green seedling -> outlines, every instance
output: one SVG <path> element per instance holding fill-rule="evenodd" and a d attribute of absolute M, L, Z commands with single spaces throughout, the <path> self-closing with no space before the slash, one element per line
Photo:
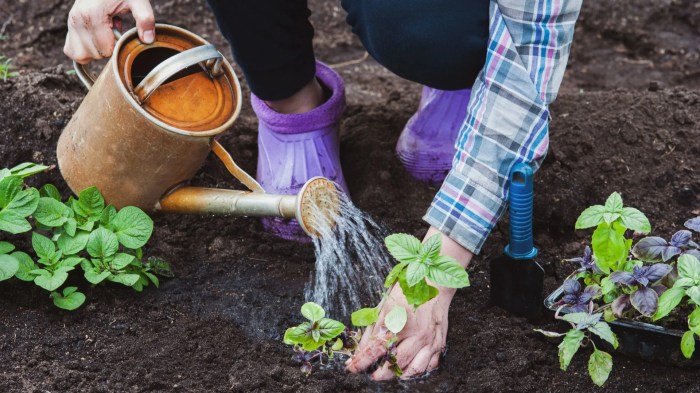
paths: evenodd
<path fill-rule="evenodd" d="M 398 283 L 412 308 L 412 312 L 439 294 L 439 290 L 427 283 L 428 279 L 434 284 L 450 288 L 461 288 L 469 285 L 468 273 L 454 259 L 440 255 L 441 245 L 441 235 L 432 236 L 423 244 L 415 237 L 405 234 L 396 234 L 386 237 L 385 243 L 390 253 L 399 262 L 386 277 L 385 288 L 381 303 L 376 307 L 360 309 L 352 313 L 351 320 L 354 327 L 363 328 L 376 324 L 379 320 L 381 310 L 391 295 L 391 289 Z M 314 333 L 314 329 L 320 329 L 320 321 L 326 320 L 324 324 L 332 326 L 325 316 L 323 309 L 314 303 L 307 303 L 302 308 L 302 314 L 310 321 L 285 331 L 284 342 L 295 347 L 295 359 L 302 364 L 302 370 L 307 374 L 311 372 L 313 361 L 322 361 L 324 354 L 331 358 L 335 354 L 352 356 L 362 335 L 361 329 L 354 331 L 345 329 L 340 322 L 329 320 L 337 324 L 336 329 L 331 331 L 335 336 L 328 335 L 324 337 L 321 333 Z M 382 322 L 391 335 L 386 341 L 386 354 L 383 359 L 397 376 L 404 374 L 397 362 L 395 351 L 398 340 L 398 335 L 404 328 L 408 319 L 408 312 L 403 306 L 395 305 L 386 314 Z"/>
<path fill-rule="evenodd" d="M 30 254 L 20 251 L 14 251 L 14 246 L 7 242 L 0 242 L 0 281 L 13 276 L 24 281 L 32 281 L 38 286 L 48 291 L 56 306 L 68 310 L 76 309 L 85 302 L 85 296 L 74 287 L 69 287 L 59 290 L 67 281 L 70 273 L 80 267 L 86 280 L 94 286 L 106 280 L 128 286 L 140 291 L 150 283 L 159 286 L 159 280 L 156 274 L 167 276 L 173 275 L 167 262 L 153 257 L 143 262 L 142 248 L 149 239 L 153 230 L 153 222 L 144 212 L 135 207 L 126 207 L 118 211 L 112 205 L 107 206 L 101 193 L 94 186 L 83 190 L 77 198 L 71 197 L 64 203 L 57 188 L 49 183 L 39 189 L 24 187 L 23 178 L 51 168 L 33 164 L 23 164 L 14 168 L 0 170 L 0 230 L 14 234 L 28 232 L 33 229 L 29 217 L 35 222 L 35 230 L 32 234 L 32 250 L 36 260 Z"/>
<path fill-rule="evenodd" d="M 19 72 L 13 71 L 14 67 L 11 64 L 11 59 L 4 56 L 0 55 L 0 78 L 5 82 L 9 78 L 15 77 L 19 75 Z"/>

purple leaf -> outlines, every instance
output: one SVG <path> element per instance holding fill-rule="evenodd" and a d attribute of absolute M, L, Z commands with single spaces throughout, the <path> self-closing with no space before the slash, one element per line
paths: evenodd
<path fill-rule="evenodd" d="M 632 249 L 632 253 L 635 257 L 644 261 L 653 262 L 661 261 L 663 252 L 668 246 L 668 244 L 666 240 L 660 237 L 645 237 L 638 242 Z"/>
<path fill-rule="evenodd" d="M 683 247 L 687 246 L 690 241 L 692 237 L 692 233 L 687 230 L 680 230 L 673 235 L 671 239 L 670 244 L 675 247 Z"/>
<path fill-rule="evenodd" d="M 680 254 L 682 251 L 682 249 L 678 247 L 672 246 L 668 246 L 663 249 L 662 254 L 662 260 L 665 262 L 671 259 L 675 256 Z"/>
<path fill-rule="evenodd" d="M 688 254 L 693 256 L 699 259 L 700 259 L 700 251 L 695 249 L 691 249 L 693 250 L 688 250 L 682 253 L 683 254 Z"/>
<path fill-rule="evenodd" d="M 646 267 L 644 267 L 642 273 L 643 277 L 647 278 L 649 282 L 653 283 L 660 280 L 668 274 L 673 269 L 670 265 L 666 264 L 662 264 L 658 263 L 660 264 L 656 264 Z"/>
<path fill-rule="evenodd" d="M 616 316 L 620 317 L 626 308 L 630 307 L 630 296 L 627 294 L 622 294 L 617 298 L 613 301 L 611 307 L 613 312 Z"/>
<path fill-rule="evenodd" d="M 592 298 L 600 296 L 602 292 L 600 287 L 596 285 L 591 285 L 593 286 L 587 286 L 584 291 L 584 293 L 590 295 L 591 297 Z"/>
<path fill-rule="evenodd" d="M 684 223 L 685 227 L 694 231 L 699 232 L 700 232 L 700 216 L 689 220 Z"/>
<path fill-rule="evenodd" d="M 630 286 L 635 285 L 637 281 L 634 276 L 630 273 L 622 271 L 616 271 L 609 275 L 610 280 L 616 283 L 622 284 Z"/>
<path fill-rule="evenodd" d="M 645 287 L 641 287 L 634 292 L 631 296 L 630 300 L 632 305 L 642 314 L 646 316 L 650 316 L 654 314 L 658 307 L 658 295 L 653 289 Z"/>
<path fill-rule="evenodd" d="M 581 291 L 581 287 L 579 282 L 575 279 L 569 279 L 564 282 L 563 287 L 564 291 L 568 294 L 577 294 Z"/>

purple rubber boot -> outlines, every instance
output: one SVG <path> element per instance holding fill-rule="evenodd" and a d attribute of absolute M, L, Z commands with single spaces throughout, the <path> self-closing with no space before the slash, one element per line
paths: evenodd
<path fill-rule="evenodd" d="M 411 175 L 418 180 L 437 187 L 442 183 L 450 169 L 455 151 L 455 142 L 466 115 L 471 91 L 467 89 L 455 91 L 443 91 L 424 86 L 418 111 L 410 118 L 400 136 L 396 148 L 396 152 L 401 162 Z"/>
<path fill-rule="evenodd" d="M 258 148 L 259 152 L 256 178 L 266 192 L 273 194 L 296 194 L 309 179 L 316 176 L 323 176 L 337 183 L 343 191 L 347 193 L 347 188 L 339 160 L 339 120 L 345 109 L 345 95 L 343 82 L 339 75 L 322 63 L 316 61 L 316 79 L 332 93 L 325 103 L 311 111 L 299 114 L 281 114 L 271 109 L 265 102 L 254 95 L 251 95 L 252 106 L 259 120 Z M 310 240 L 295 219 L 265 218 L 262 223 L 268 231 L 288 240 L 306 241 Z"/>

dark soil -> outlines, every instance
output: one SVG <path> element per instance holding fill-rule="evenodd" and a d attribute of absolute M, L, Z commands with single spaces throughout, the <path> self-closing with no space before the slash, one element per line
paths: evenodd
<path fill-rule="evenodd" d="M 170 260 L 177 276 L 141 293 L 113 285 L 90 288 L 81 284 L 89 300 L 75 313 L 57 310 L 44 291 L 31 284 L 8 280 L 0 285 L 0 392 L 210 392 L 229 391 L 292 392 L 371 391 L 538 392 L 700 392 L 697 373 L 616 355 L 614 370 L 605 388 L 595 390 L 586 372 L 587 353 L 578 355 L 567 373 L 559 370 L 556 345 L 533 332 L 532 328 L 559 329 L 552 319 L 536 326 L 488 306 L 488 260 L 501 254 L 505 225 L 501 224 L 470 270 L 472 287 L 459 291 L 452 305 L 447 353 L 440 369 L 420 381 L 373 383 L 364 375 L 349 375 L 340 370 L 319 370 L 304 378 L 280 338 L 285 328 L 298 321 L 303 289 L 314 264 L 312 246 L 281 241 L 265 233 L 257 220 L 250 219 L 156 216 L 156 230 L 146 253 Z M 590 204 L 600 203 L 614 190 L 622 192 L 626 204 L 640 208 L 651 219 L 655 234 L 668 236 L 699 210 L 700 74 L 700 6 L 693 0 L 586 1 L 565 84 L 552 112 L 550 155 L 536 178 L 536 238 L 547 273 L 546 290 L 553 290 L 573 268 L 558 261 L 581 252 L 588 234 L 572 232 L 577 213 Z M 7 20 L 0 53 L 13 58 L 22 75 L 0 84 L 0 167 L 31 160 L 54 164 L 56 139 L 85 94 L 75 76 L 66 75 L 69 63 L 62 54 L 69 0 L 29 0 L 4 3 L 0 10 L 0 27 Z M 419 87 L 396 78 L 370 60 L 339 69 L 348 84 L 349 107 L 342 124 L 342 161 L 355 203 L 388 227 L 422 236 L 427 226 L 420 220 L 436 190 L 411 180 L 394 156 L 393 148 L 401 129 L 417 105 Z M 363 50 L 342 22 L 344 15 L 336 1 L 310 1 L 315 12 L 318 56 L 331 64 L 362 57 Z M 226 48 L 203 0 L 173 0 L 155 2 L 158 20 L 183 26 Z M 221 139 L 247 171 L 254 171 L 256 159 L 256 121 L 247 105 L 238 124 Z M 210 159 L 194 182 L 221 187 L 233 186 L 221 165 Z M 32 182 L 52 181 L 68 192 L 58 171 L 37 176 Z"/>

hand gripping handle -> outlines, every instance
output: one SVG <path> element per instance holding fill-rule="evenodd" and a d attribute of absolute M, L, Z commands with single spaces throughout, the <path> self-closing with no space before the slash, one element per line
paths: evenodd
<path fill-rule="evenodd" d="M 509 198 L 510 206 L 510 237 L 509 244 L 506 246 L 505 253 L 513 259 L 519 259 L 523 260 L 535 258 L 538 252 L 537 248 L 534 247 L 532 222 L 533 216 L 533 201 L 534 197 L 533 186 L 534 171 L 528 164 L 520 163 L 515 165 L 510 175 L 510 194 Z"/>

